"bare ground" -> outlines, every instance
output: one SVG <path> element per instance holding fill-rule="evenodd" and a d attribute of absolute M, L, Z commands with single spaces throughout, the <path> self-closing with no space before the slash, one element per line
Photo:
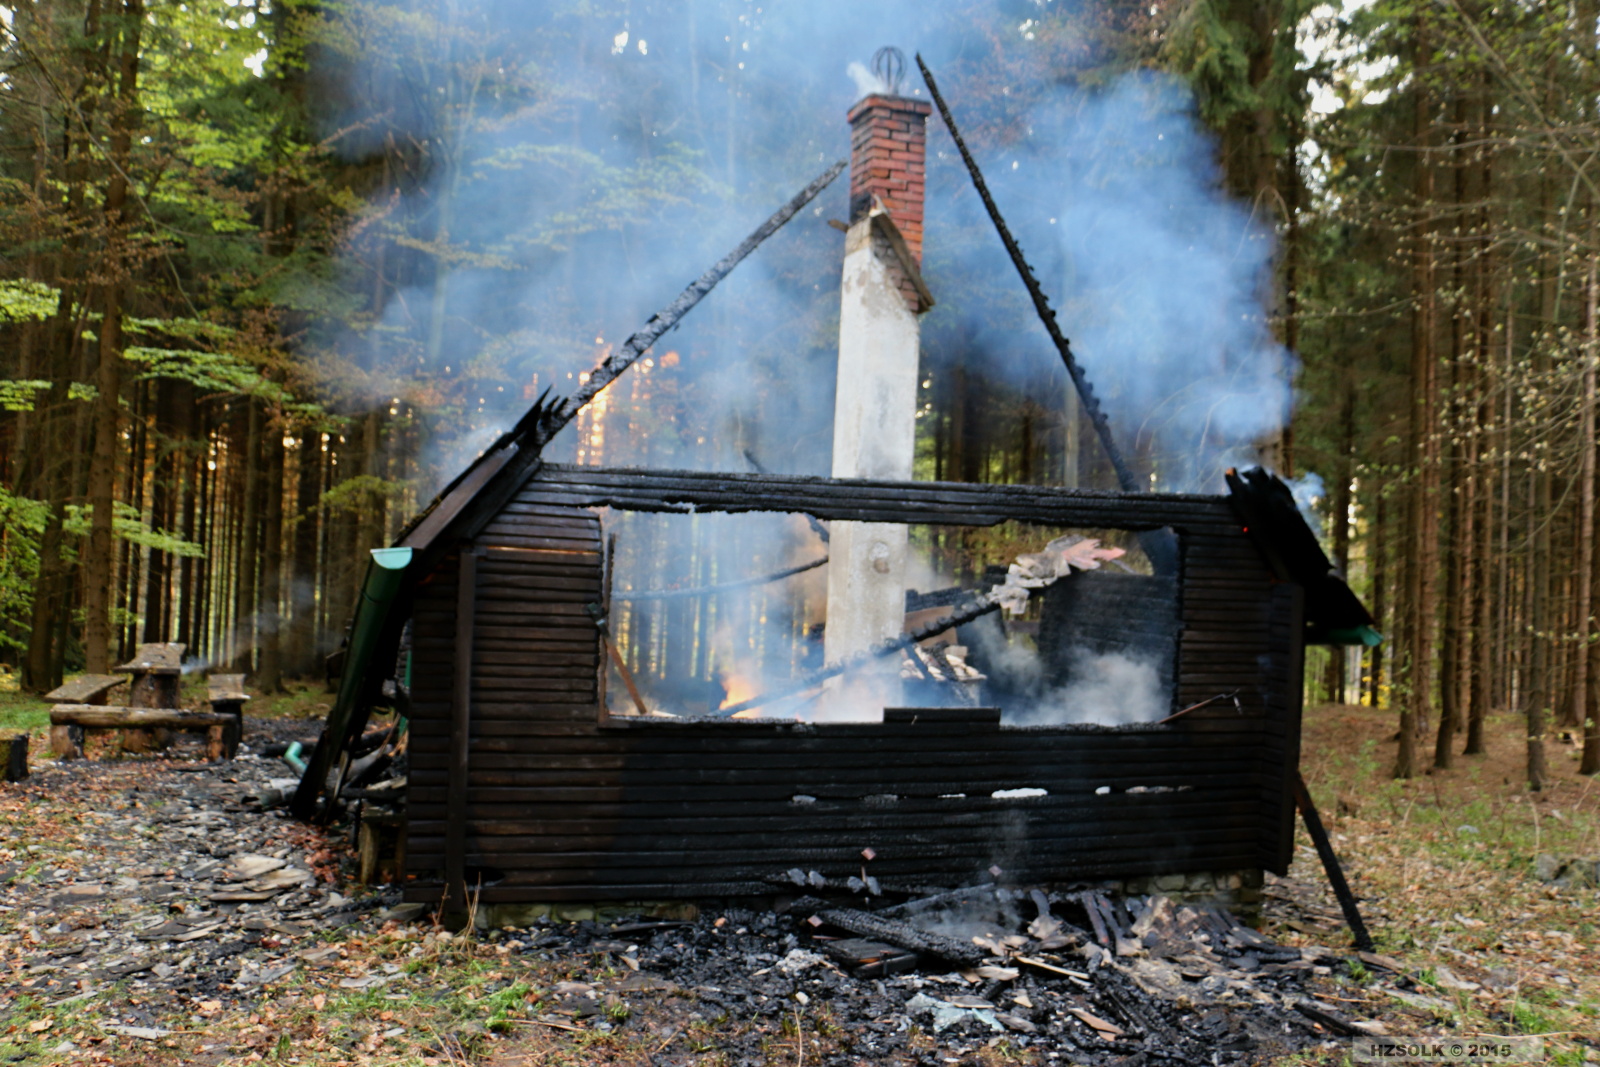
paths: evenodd
<path fill-rule="evenodd" d="M 214 766 L 150 759 L 56 767 L 42 761 L 41 745 L 30 782 L 0 789 L 0 1063 L 141 1065 L 201 1063 L 591 1065 L 902 1063 L 1072 1063 L 1043 1040 L 904 1024 L 902 1004 L 885 998 L 882 1018 L 862 1020 L 867 1000 L 844 1005 L 838 984 L 758 1010 L 732 1010 L 714 996 L 634 968 L 612 948 L 597 950 L 613 923 L 563 924 L 463 938 L 427 924 L 402 925 L 382 919 L 379 900 L 348 885 L 351 863 L 343 841 L 314 834 L 243 800 L 263 779 L 287 773 L 269 760 Z M 1600 1062 L 1600 966 L 1596 946 L 1596 889 L 1547 879 L 1573 858 L 1600 859 L 1600 789 L 1576 775 L 1573 745 L 1551 743 L 1552 785 L 1533 798 L 1522 787 L 1520 731 L 1509 719 L 1491 723 L 1491 752 L 1408 782 L 1391 781 L 1393 718 L 1366 708 L 1326 707 L 1307 711 L 1304 769 L 1379 943 L 1401 974 L 1355 959 L 1317 861 L 1303 835 L 1290 876 L 1270 883 L 1263 932 L 1288 945 L 1327 946 L 1341 958 L 1310 981 L 1322 1002 L 1403 1035 L 1542 1034 L 1550 1063 Z M 251 909 L 223 912 L 235 856 L 273 854 L 315 878 Z M 666 945 L 710 942 L 765 919 L 738 913 L 704 915 L 693 936 L 640 934 Z M 1239 1062 L 1343 1063 L 1349 1043 L 1330 1039 L 1327 1046 L 1284 1055 L 1263 1044 Z M 257 723 L 256 737 L 309 733 L 312 723 Z M 305 693 L 284 710 L 316 711 Z M 575 996 L 588 998 L 588 1010 L 569 1011 Z M 153 960 L 167 967 L 117 972 Z"/>

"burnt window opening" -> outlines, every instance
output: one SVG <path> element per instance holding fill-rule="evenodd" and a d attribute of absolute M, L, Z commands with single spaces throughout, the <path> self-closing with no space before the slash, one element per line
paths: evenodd
<path fill-rule="evenodd" d="M 663 514 L 600 508 L 609 543 L 603 606 L 601 721 L 619 725 L 753 719 L 769 723 L 883 722 L 885 709 L 999 708 L 1003 727 L 1154 724 L 1172 712 L 1180 619 L 1179 538 L 1170 528 L 1144 531 L 1068 529 L 1011 521 L 980 527 L 853 524 L 886 531 L 884 542 L 830 543 L 827 525 L 801 513 Z M 847 625 L 836 604 L 840 565 L 856 567 L 869 581 L 895 567 L 904 605 L 888 623 L 919 639 L 877 656 L 857 650 L 855 666 L 838 673 L 829 627 Z"/>

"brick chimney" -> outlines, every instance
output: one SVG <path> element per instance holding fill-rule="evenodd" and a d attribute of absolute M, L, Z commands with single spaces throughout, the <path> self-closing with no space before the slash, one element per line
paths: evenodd
<path fill-rule="evenodd" d="M 926 119 L 932 110 L 928 102 L 905 97 L 871 93 L 855 104 L 848 114 L 852 140 L 850 222 L 855 223 L 869 212 L 875 196 L 883 204 L 918 266 L 921 260 L 925 187 Z"/>

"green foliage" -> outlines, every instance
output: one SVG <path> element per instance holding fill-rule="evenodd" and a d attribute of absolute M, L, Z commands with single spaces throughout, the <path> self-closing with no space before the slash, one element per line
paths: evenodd
<path fill-rule="evenodd" d="M 19 279 L 0 279 L 0 324 L 45 320 L 55 313 L 59 297 L 59 290 L 41 282 Z"/>
<path fill-rule="evenodd" d="M 49 504 L 17 495 L 0 483 L 0 655 L 25 650 L 24 639 L 30 628 L 33 596 L 39 568 L 39 546 L 48 518 Z"/>
<path fill-rule="evenodd" d="M 163 377 L 190 382 L 200 390 L 235 395 L 250 395 L 273 401 L 285 401 L 289 395 L 282 386 L 262 375 L 256 367 L 231 353 L 135 346 L 125 349 L 124 357 L 147 367 L 144 377 L 151 378 Z"/>
<path fill-rule="evenodd" d="M 400 497 L 408 488 L 406 483 L 370 475 L 361 475 L 344 480 L 324 493 L 318 505 L 319 509 L 327 513 L 347 513 L 359 515 L 374 507 L 381 501 Z"/>
<path fill-rule="evenodd" d="M 48 390 L 51 383 L 46 380 L 0 380 L 0 410 L 16 413 L 33 410 L 36 394 Z"/>

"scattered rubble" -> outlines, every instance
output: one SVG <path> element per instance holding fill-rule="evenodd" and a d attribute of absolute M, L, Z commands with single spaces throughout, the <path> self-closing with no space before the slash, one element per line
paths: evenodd
<path fill-rule="evenodd" d="M 115 984 L 147 1007 L 104 1021 L 115 1032 L 153 1038 L 158 1015 L 207 1003 L 212 1010 L 269 995 L 271 985 L 321 953 L 319 938 L 361 919 L 382 901 L 375 897 L 356 902 L 337 889 L 335 845 L 275 810 L 264 810 L 251 799 L 271 790 L 282 763 L 251 756 L 249 744 L 235 761 L 200 762 L 181 744 L 166 758 L 55 762 L 42 767 L 11 796 L 48 809 L 52 797 L 95 798 L 65 848 L 59 834 L 25 835 L 13 827 L 0 842 L 0 966 L 10 998 L 27 993 L 83 1012 Z M 253 747 L 286 728 L 304 730 L 304 724 L 247 719 Z"/>
<path fill-rule="evenodd" d="M 535 1006 L 532 1022 L 611 1030 L 619 998 L 664 991 L 693 1005 L 694 1014 L 778 1022 L 800 1009 L 824 1010 L 847 1047 L 818 1063 L 897 1062 L 927 1052 L 927 1034 L 946 1052 L 962 1053 L 1000 1040 L 1077 1063 L 1124 1062 L 1260 1062 L 1365 1029 L 1307 991 L 1307 979 L 1340 959 L 1331 949 L 1278 946 L 1217 909 L 1176 905 L 1162 896 L 1118 902 L 985 886 L 949 896 L 949 907 L 896 908 L 905 918 L 889 919 L 803 897 L 783 913 L 733 908 L 688 924 L 548 923 L 503 935 L 514 951 L 567 960 L 598 954 L 624 964 L 616 983 L 565 983 Z M 718 1046 L 731 1064 L 763 1063 L 758 1026 Z M 1087 907 L 1103 903 L 1111 917 L 1105 947 L 1089 927 Z M 918 949 L 845 935 L 874 924 L 879 935 L 919 944 Z M 683 1046 L 655 1063 L 690 1062 Z"/>

